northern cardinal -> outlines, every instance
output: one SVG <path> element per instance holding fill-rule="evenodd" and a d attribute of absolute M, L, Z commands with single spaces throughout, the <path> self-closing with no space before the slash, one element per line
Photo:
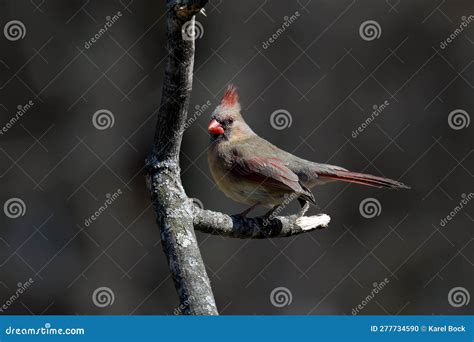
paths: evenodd
<path fill-rule="evenodd" d="M 308 161 L 280 149 L 256 134 L 246 123 L 240 113 L 241 109 L 237 92 L 235 86 L 229 85 L 220 103 L 212 114 L 208 128 L 211 138 L 211 143 L 208 152 L 208 163 L 215 182 L 224 194 L 235 201 L 252 206 L 239 215 L 244 216 L 254 208 L 259 205 L 272 208 L 266 215 L 268 215 L 291 195 L 298 199 L 302 207 L 309 202 L 315 204 L 315 199 L 310 189 L 315 186 L 333 181 L 343 181 L 377 187 L 396 189 L 409 187 L 395 180 L 377 176 L 349 171 L 341 167 Z"/>

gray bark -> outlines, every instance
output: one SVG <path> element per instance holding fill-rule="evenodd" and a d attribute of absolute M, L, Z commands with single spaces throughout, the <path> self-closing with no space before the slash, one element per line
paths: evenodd
<path fill-rule="evenodd" d="M 205 4 L 208 0 L 194 1 L 188 6 L 188 1 L 181 1 L 176 2 L 168 1 L 169 10 L 167 16 L 167 49 L 168 55 L 164 78 L 161 102 L 152 150 L 146 162 L 147 182 L 151 192 L 152 202 L 160 229 L 163 248 L 168 260 L 169 266 L 180 300 L 180 311 L 184 314 L 207 315 L 214 315 L 218 314 L 210 284 L 195 236 L 193 226 L 193 212 L 192 201 L 188 199 L 181 184 L 179 162 L 179 153 L 192 86 L 192 78 L 194 58 L 194 40 L 183 40 L 182 29 L 183 24 L 190 20 L 194 20 L 194 16 Z"/>
<path fill-rule="evenodd" d="M 194 218 L 194 228 L 199 231 L 206 233 L 237 238 L 253 238 L 258 239 L 276 237 L 286 237 L 308 232 L 317 229 L 326 228 L 330 220 L 329 216 L 323 214 L 309 217 L 297 215 L 285 216 L 279 216 L 269 220 L 265 217 L 247 218 L 236 215 L 230 216 L 222 213 L 198 209 L 196 207 Z"/>

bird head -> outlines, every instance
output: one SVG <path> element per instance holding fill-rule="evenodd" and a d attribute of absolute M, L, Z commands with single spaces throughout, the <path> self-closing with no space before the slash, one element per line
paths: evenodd
<path fill-rule="evenodd" d="M 211 136 L 211 141 L 220 141 L 234 139 L 245 136 L 247 134 L 254 133 L 245 122 L 240 112 L 241 109 L 238 95 L 236 89 L 233 85 L 229 85 L 220 103 L 211 115 L 211 120 L 208 126 L 208 131 Z"/>

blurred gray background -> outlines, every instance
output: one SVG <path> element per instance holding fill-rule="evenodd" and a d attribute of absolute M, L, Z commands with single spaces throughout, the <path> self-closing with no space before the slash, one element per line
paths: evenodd
<path fill-rule="evenodd" d="M 181 155 L 182 177 L 186 191 L 206 208 L 234 214 L 245 208 L 222 195 L 209 176 L 206 153 L 209 139 L 205 128 L 228 83 L 238 86 L 244 117 L 255 131 L 278 146 L 304 158 L 397 179 L 413 187 L 411 191 L 387 191 L 336 182 L 313 190 L 320 208 L 312 208 L 310 213 L 325 212 L 333 217 L 328 229 L 294 237 L 268 240 L 239 240 L 196 233 L 221 314 L 327 314 L 348 315 L 387 277 L 388 283 L 358 314 L 472 314 L 472 303 L 467 303 L 467 294 L 473 294 L 473 228 L 474 204 L 468 201 L 473 191 L 473 125 L 468 124 L 474 112 L 474 19 L 454 33 L 474 12 L 474 3 L 468 0 L 452 1 L 248 1 L 211 1 L 207 6 L 207 16 L 196 16 L 201 26 L 196 41 L 195 77 L 189 115 L 197 118 L 185 133 Z M 162 249 L 143 175 L 144 160 L 152 141 L 161 91 L 165 56 L 165 1 L 81 1 L 0 0 L 0 29 L 16 19 L 20 34 L 2 30 L 0 37 L 0 126 L 4 127 L 29 100 L 35 103 L 0 136 L 0 304 L 11 302 L 2 314 L 173 314 L 179 304 Z M 367 198 L 379 201 L 375 217 L 365 218 L 358 205 Z M 270 117 L 276 111 L 287 110 L 292 123 L 274 129 Z M 106 129 L 96 129 L 92 116 L 104 109 L 114 125 Z M 354 139 L 353 132 L 386 100 L 390 104 Z M 120 189 L 122 193 L 91 225 L 84 222 Z M 84 46 L 119 10 L 122 14 L 92 46 Z M 375 20 L 375 36 L 360 34 L 361 24 Z M 283 304 L 272 305 L 272 290 L 284 287 Z M 446 225 L 440 222 L 462 202 L 464 193 L 467 202 Z M 95 289 L 106 288 L 103 306 L 94 296 Z M 19 288 L 31 277 L 34 283 L 12 301 Z M 21 205 L 17 215 L 6 204 L 11 198 Z M 452 299 L 459 286 L 460 306 Z M 443 48 L 441 44 L 453 34 L 454 39 Z M 267 47 L 264 43 L 275 34 L 277 38 Z M 293 203 L 287 212 L 298 210 Z"/>

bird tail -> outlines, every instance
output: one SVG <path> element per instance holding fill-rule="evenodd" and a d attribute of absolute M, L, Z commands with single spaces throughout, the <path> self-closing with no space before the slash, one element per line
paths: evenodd
<path fill-rule="evenodd" d="M 355 183 L 375 187 L 380 187 L 394 189 L 410 189 L 410 187 L 398 181 L 387 178 L 361 173 L 353 172 L 346 170 L 342 168 L 336 167 L 329 165 L 322 165 L 320 164 L 316 171 L 319 177 L 324 180 L 329 181 L 342 181 L 351 183 Z"/>

